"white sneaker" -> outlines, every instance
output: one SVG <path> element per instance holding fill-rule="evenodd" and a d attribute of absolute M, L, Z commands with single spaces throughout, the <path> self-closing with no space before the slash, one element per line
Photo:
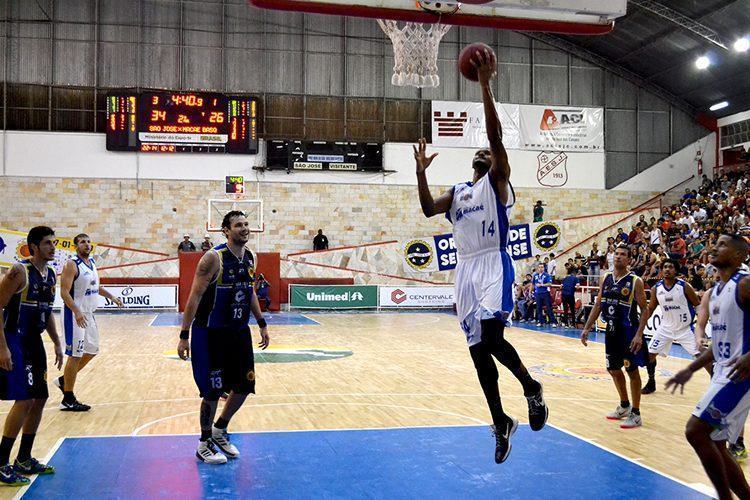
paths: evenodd
<path fill-rule="evenodd" d="M 240 453 L 236 446 L 230 443 L 229 435 L 225 429 L 220 429 L 212 425 L 212 441 L 226 457 L 234 459 L 239 457 Z"/>
<path fill-rule="evenodd" d="M 642 426 L 642 418 L 640 414 L 636 414 L 631 412 L 625 420 L 620 426 L 621 428 L 626 429 L 630 429 Z"/>
<path fill-rule="evenodd" d="M 213 464 L 223 464 L 227 462 L 227 457 L 218 451 L 212 441 L 211 439 L 206 441 L 200 441 L 199 445 L 196 451 L 196 457 L 204 463 Z"/>
<path fill-rule="evenodd" d="M 615 411 L 606 415 L 606 418 L 610 420 L 621 420 L 627 417 L 631 414 L 631 407 L 624 408 L 621 406 L 619 404 Z"/>

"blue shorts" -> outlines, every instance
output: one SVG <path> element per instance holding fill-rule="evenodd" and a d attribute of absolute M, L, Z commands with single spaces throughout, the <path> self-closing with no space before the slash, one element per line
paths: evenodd
<path fill-rule="evenodd" d="M 46 399 L 49 395 L 47 383 L 47 373 L 46 352 L 40 334 L 30 334 L 25 336 L 5 333 L 6 342 L 11 353 L 12 369 L 8 371 L 0 369 L 0 400 L 11 400 Z"/>
<path fill-rule="evenodd" d="M 216 400 L 225 392 L 232 391 L 243 394 L 255 393 L 254 356 L 250 331 L 249 327 L 239 328 L 210 328 L 193 325 L 192 329 L 191 350 L 191 360 L 194 379 L 200 392 L 200 396 L 209 400 Z"/>
<path fill-rule="evenodd" d="M 638 327 L 618 325 L 612 328 L 608 326 L 605 335 L 605 343 L 606 365 L 607 370 L 619 370 L 624 367 L 628 372 L 637 370 L 639 366 L 647 366 L 647 349 L 644 344 L 636 353 L 631 352 L 630 345 L 637 331 Z"/>

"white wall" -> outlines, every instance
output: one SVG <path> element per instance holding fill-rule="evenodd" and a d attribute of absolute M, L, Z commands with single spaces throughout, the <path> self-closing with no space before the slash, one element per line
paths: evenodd
<path fill-rule="evenodd" d="M 720 127 L 724 126 L 738 122 L 750 119 L 750 109 L 745 111 L 741 112 L 721 118 L 717 119 L 717 125 Z"/>
<path fill-rule="evenodd" d="M 259 155 L 149 154 L 106 151 L 105 134 L 16 131 L 9 131 L 1 136 L 5 139 L 0 145 L 3 149 L 3 174 L 9 176 L 123 178 L 203 180 L 222 180 L 227 175 L 243 175 L 248 179 L 275 182 L 416 185 L 412 144 L 388 143 L 384 148 L 384 167 L 393 173 L 300 172 L 266 172 L 262 174 L 253 170 L 253 166 L 261 164 Z M 428 148 L 439 155 L 427 174 L 431 184 L 448 185 L 470 180 L 472 174 L 471 165 L 474 149 L 448 148 Z M 605 189 L 605 153 L 576 153 L 570 152 L 566 163 L 567 178 L 564 188 Z M 555 189 L 541 186 L 536 178 L 539 152 L 508 150 L 512 170 L 511 180 L 515 186 L 545 189 Z"/>
<path fill-rule="evenodd" d="M 689 188 L 693 189 L 699 187 L 701 177 L 698 173 L 695 159 L 697 150 L 702 151 L 703 171 L 709 178 L 713 178 L 713 167 L 716 163 L 716 133 L 711 133 L 703 138 L 689 145 L 637 175 L 620 184 L 612 189 L 627 191 L 665 191 L 692 175 L 696 176 L 692 182 L 682 185 L 679 189 Z"/>

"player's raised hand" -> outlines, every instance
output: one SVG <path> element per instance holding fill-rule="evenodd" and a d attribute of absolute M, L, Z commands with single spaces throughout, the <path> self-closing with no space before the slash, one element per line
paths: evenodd
<path fill-rule="evenodd" d="M 418 147 L 413 145 L 414 155 L 416 163 L 417 173 L 423 173 L 430 165 L 435 157 L 439 154 L 435 153 L 429 156 L 426 155 L 426 138 L 421 138 L 418 143 Z"/>
<path fill-rule="evenodd" d="M 496 68 L 497 66 L 495 58 L 495 54 L 485 49 L 482 51 L 477 51 L 471 58 L 472 65 L 476 68 L 479 81 L 481 85 L 488 82 L 497 74 Z"/>
<path fill-rule="evenodd" d="M 690 369 L 686 368 L 677 373 L 665 383 L 665 391 L 672 387 L 671 393 L 673 394 L 679 386 L 681 395 L 684 391 L 684 385 L 689 381 L 693 373 Z"/>
<path fill-rule="evenodd" d="M 263 350 L 264 350 L 269 346 L 270 342 L 270 337 L 268 333 L 267 327 L 265 328 L 261 328 L 260 331 L 261 336 L 261 340 L 258 344 L 259 347 Z"/>

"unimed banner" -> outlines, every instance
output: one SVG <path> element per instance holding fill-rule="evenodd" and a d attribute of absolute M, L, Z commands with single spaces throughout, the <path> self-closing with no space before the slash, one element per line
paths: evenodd
<path fill-rule="evenodd" d="M 445 308 L 451 308 L 455 302 L 454 295 L 454 287 L 448 285 L 444 286 L 404 286 L 400 287 L 388 286 L 379 286 L 379 305 L 383 308 L 407 308 L 422 307 Z"/>
<path fill-rule="evenodd" d="M 377 286 L 365 285 L 361 286 L 349 285 L 290 285 L 290 306 L 298 308 L 339 309 L 376 308 L 378 304 L 378 297 Z"/>
<path fill-rule="evenodd" d="M 508 149 L 517 149 L 550 152 L 554 151 L 599 152 L 604 151 L 604 143 L 603 108 L 552 106 L 521 105 L 495 103 L 502 126 L 504 146 Z M 432 145 L 442 147 L 454 147 L 481 148 L 488 147 L 483 104 L 452 101 L 432 101 Z"/>

